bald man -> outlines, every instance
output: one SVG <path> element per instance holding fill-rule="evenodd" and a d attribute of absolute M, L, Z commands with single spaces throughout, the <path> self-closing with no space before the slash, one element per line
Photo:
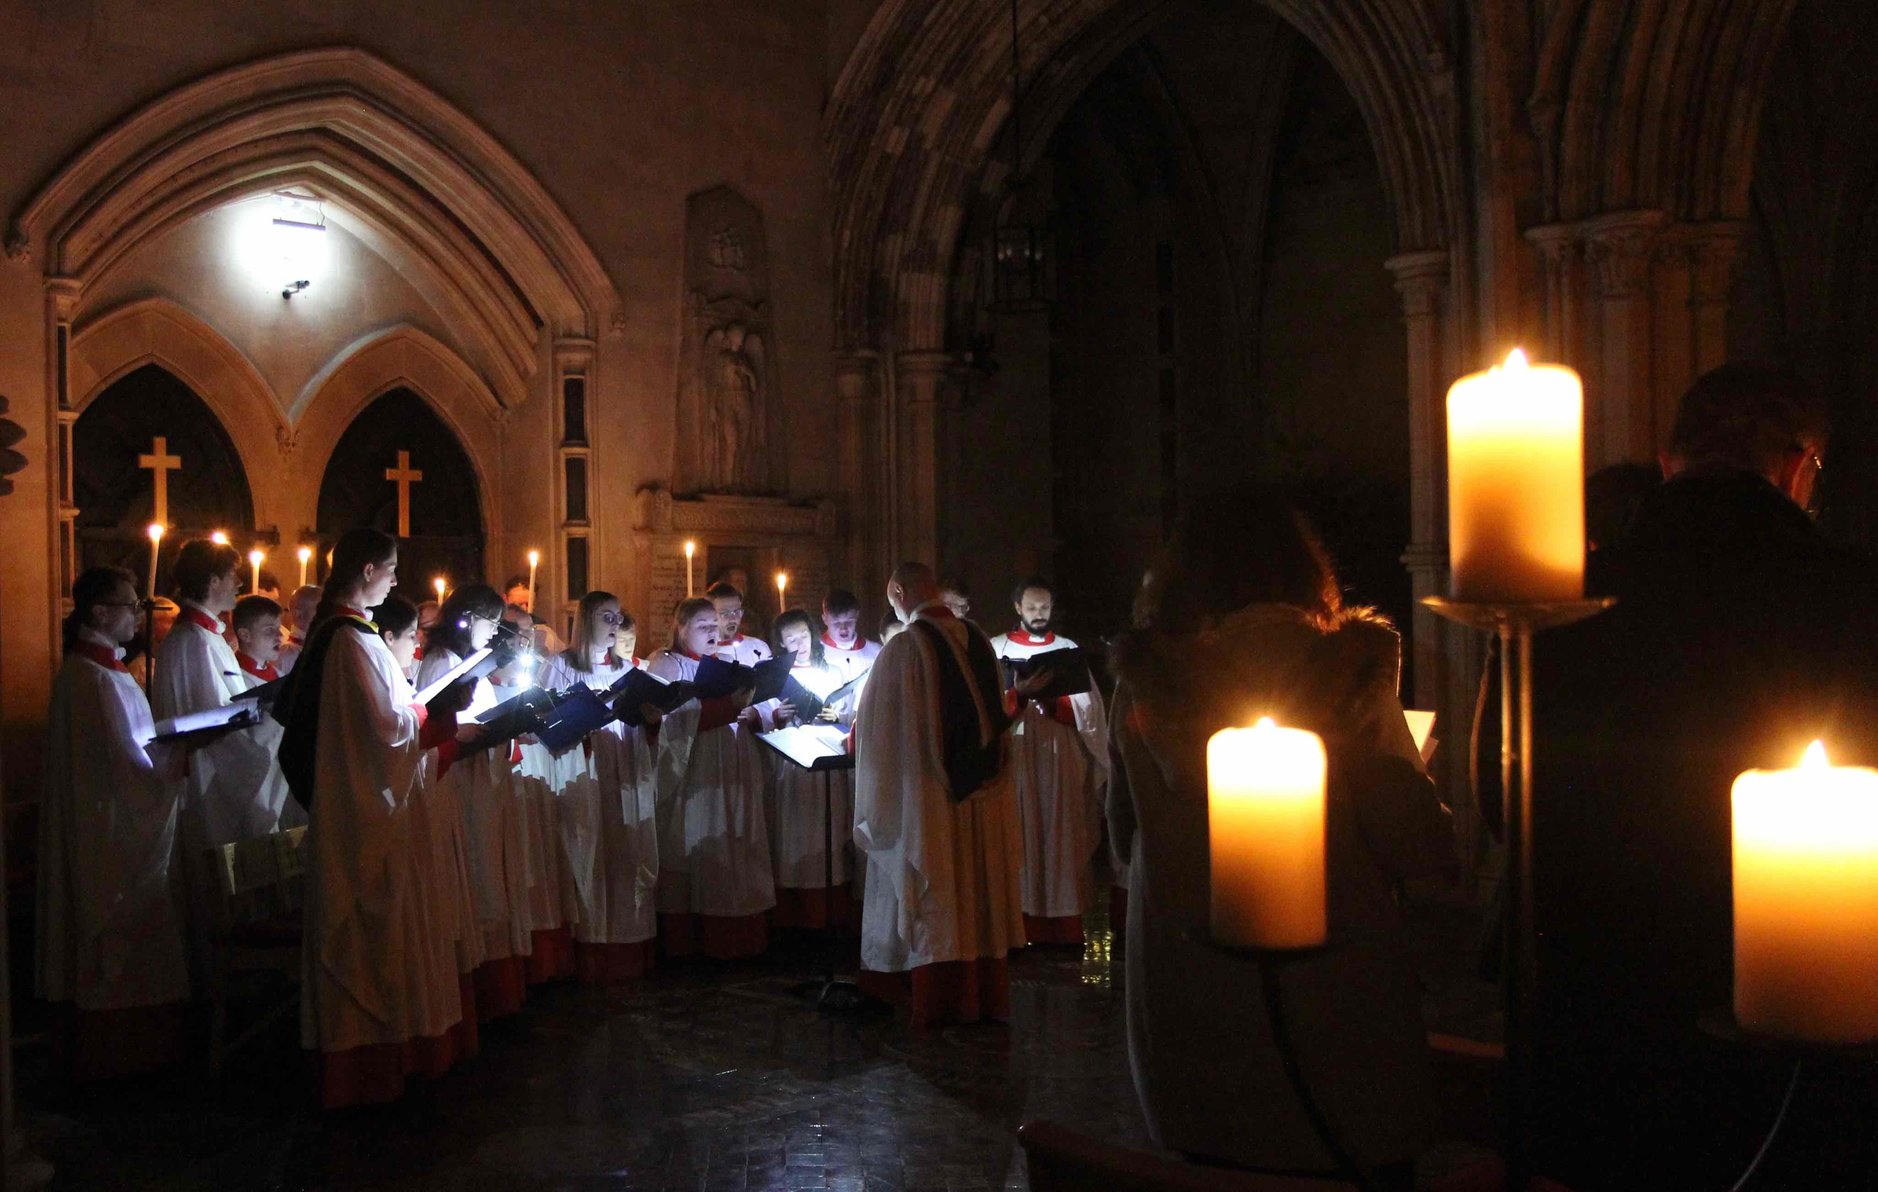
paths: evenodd
<path fill-rule="evenodd" d="M 887 587 L 887 600 L 906 629 L 880 650 L 862 694 L 854 736 L 856 752 L 855 841 L 866 860 L 860 988 L 908 1011 L 913 1025 L 1009 1018 L 1008 952 L 1025 944 L 1019 884 L 1022 835 L 1007 756 L 1007 728 L 997 661 L 983 633 L 950 613 L 930 567 L 911 562 L 896 569 Z"/>

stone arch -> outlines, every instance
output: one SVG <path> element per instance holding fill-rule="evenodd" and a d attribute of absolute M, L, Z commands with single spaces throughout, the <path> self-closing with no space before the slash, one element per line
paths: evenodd
<path fill-rule="evenodd" d="M 992 148 L 1008 116 L 1010 67 L 1004 11 L 960 0 L 891 0 L 876 13 L 837 82 L 827 118 L 830 169 L 835 194 L 836 328 L 838 344 L 859 350 L 890 339 L 904 349 L 942 348 L 952 261 L 974 189 L 996 191 L 1007 169 L 991 168 Z M 1433 76 L 1448 69 L 1442 40 L 1423 7 L 1409 0 L 1359 0 L 1334 6 L 1295 0 L 1266 0 L 1267 5 L 1322 50 L 1355 96 L 1378 151 L 1401 250 L 1429 250 L 1454 242 L 1455 201 L 1460 192 L 1457 158 L 1448 144 L 1449 104 Z M 1159 0 L 1023 0 L 1019 18 L 1031 85 L 1025 103 L 1046 114 L 1059 111 L 1166 8 Z M 1019 153 L 1032 155 L 1048 124 L 1038 124 Z"/>
<path fill-rule="evenodd" d="M 277 493 L 267 478 L 278 471 L 279 444 L 288 424 L 278 399 L 247 356 L 198 316 L 166 298 L 147 298 L 120 306 L 74 327 L 68 360 L 74 418 L 115 382 L 147 364 L 157 364 L 188 386 L 216 417 L 232 441 L 249 478 L 256 525 L 277 524 L 281 511 Z"/>
<path fill-rule="evenodd" d="M 494 539 L 501 534 L 501 406 L 476 372 L 448 347 L 416 327 L 398 326 L 369 334 L 350 345 L 321 370 L 294 403 L 297 420 L 291 449 L 321 463 L 320 470 L 302 469 L 294 494 L 296 508 L 305 511 L 306 525 L 312 526 L 325 464 L 345 432 L 362 412 L 391 390 L 405 388 L 420 396 L 465 451 L 476 476 L 478 506 L 485 534 Z"/>
<path fill-rule="evenodd" d="M 521 401 L 540 357 L 538 336 L 593 338 L 609 323 L 618 303 L 610 279 L 573 224 L 520 162 L 461 111 L 413 79 L 360 49 L 337 47 L 288 54 L 228 69 L 180 89 L 138 111 L 71 160 L 15 217 L 7 248 L 12 257 L 39 254 L 48 277 L 59 279 L 75 297 L 140 241 L 212 207 L 290 186 L 305 185 L 350 216 L 349 228 L 386 255 L 419 263 L 417 275 L 445 315 L 491 344 L 498 390 L 509 402 Z"/>
<path fill-rule="evenodd" d="M 1565 0 L 1552 17 L 1541 46 L 1530 107 L 1539 144 L 1550 220 L 1570 221 L 1603 213 L 1648 210 L 1691 221 L 1746 219 L 1755 145 L 1769 75 L 1795 0 L 1653 2 L 1627 5 Z"/>

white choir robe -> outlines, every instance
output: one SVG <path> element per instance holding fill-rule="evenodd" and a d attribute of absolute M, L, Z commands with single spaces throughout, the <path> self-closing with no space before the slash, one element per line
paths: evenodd
<path fill-rule="evenodd" d="M 828 634 L 824 633 L 821 639 L 824 650 L 824 659 L 827 665 L 835 670 L 840 677 L 840 683 L 844 684 L 866 674 L 881 651 L 881 644 L 858 636 L 852 648 L 841 647 Z"/>
<path fill-rule="evenodd" d="M 297 662 L 304 648 L 304 639 L 297 633 L 289 635 L 277 654 L 274 665 L 279 675 L 283 677 L 290 673 Z"/>
<path fill-rule="evenodd" d="M 735 662 L 749 666 L 773 658 L 773 653 L 768 644 L 759 638 L 746 636 L 740 633 L 726 642 L 720 643 L 715 651 L 716 656 L 722 660 Z"/>
<path fill-rule="evenodd" d="M 771 777 L 767 811 L 777 893 L 776 925 L 783 927 L 812 928 L 852 923 L 854 907 L 848 891 L 852 870 L 849 854 L 853 823 L 851 771 L 811 772 L 766 747 L 763 756 Z M 791 677 L 822 699 L 846 681 L 836 669 L 797 663 Z M 757 705 L 762 729 L 769 732 L 779 727 L 776 716 L 779 699 Z M 837 710 L 837 724 L 844 728 L 852 727 L 854 703 L 844 698 Z M 829 816 L 833 825 L 832 884 L 829 879 Z M 832 885 L 841 895 L 833 904 L 825 892 Z"/>
<path fill-rule="evenodd" d="M 737 722 L 700 731 L 703 706 L 694 698 L 664 716 L 654 752 L 660 866 L 658 900 L 664 949 L 668 955 L 684 955 L 695 948 L 720 960 L 760 954 L 767 946 L 768 913 L 776 904 L 771 852 L 764 809 L 765 765 L 752 734 Z M 697 673 L 698 659 L 665 649 L 648 660 L 647 671 L 668 681 L 690 681 Z"/>
<path fill-rule="evenodd" d="M 405 1071 L 438 1075 L 458 1057 L 452 1029 L 463 1019 L 460 985 L 445 924 L 437 919 L 416 879 L 429 847 L 415 813 L 422 776 L 419 711 L 413 706 L 413 693 L 381 636 L 341 626 L 334 633 L 323 661 L 315 753 L 313 822 L 309 828 L 302 1026 L 302 1046 L 321 1051 L 321 1102 L 328 1107 L 389 1099 L 401 1092 Z"/>
<path fill-rule="evenodd" d="M 526 976 L 530 985 L 573 973 L 571 924 L 577 912 L 562 862 L 557 802 L 553 790 L 554 755 L 538 742 L 516 741 L 513 751 L 512 783 L 521 818 L 531 937 Z M 494 687 L 498 703 L 522 693 L 523 687 L 499 684 Z"/>
<path fill-rule="evenodd" d="M 124 1074 L 182 1059 L 186 1040 L 180 1006 L 191 996 L 183 921 L 172 861 L 179 816 L 179 787 L 163 780 L 155 766 L 168 760 L 162 748 L 149 745 L 154 734 L 151 711 L 134 676 L 121 668 L 116 647 L 86 630 L 88 651 L 69 653 L 55 677 L 48 720 L 39 829 L 36 992 L 50 1002 L 74 1004 L 79 1012 L 76 1066 L 80 1077 Z M 117 1021 L 89 1039 L 100 1012 Z M 143 1010 L 153 1007 L 169 1010 L 171 1022 Z"/>
<path fill-rule="evenodd" d="M 462 752 L 435 782 L 460 809 L 473 903 L 474 932 L 480 935 L 480 945 L 471 950 L 481 958 L 474 972 L 478 1016 L 484 1021 L 519 1011 L 526 993 L 526 959 L 533 947 L 528 852 L 529 827 L 517 786 L 508 743 L 493 748 Z M 488 678 L 478 678 L 467 706 L 458 713 L 458 725 L 467 725 L 500 702 Z M 417 679 L 420 688 L 441 677 L 462 661 L 452 650 L 441 648 L 427 652 Z"/>
<path fill-rule="evenodd" d="M 285 727 L 267 716 L 259 726 L 251 730 L 274 758 L 267 781 L 267 801 L 271 802 L 276 790 L 280 799 L 276 830 L 284 830 L 308 825 L 308 816 L 297 800 L 293 797 L 278 763 L 278 750 Z M 242 676 L 249 691 L 263 686 L 268 680 L 245 669 Z M 283 678 L 287 672 L 276 665 L 276 675 Z"/>
<path fill-rule="evenodd" d="M 584 982 L 608 984 L 642 974 L 650 965 L 657 926 L 656 907 L 659 855 L 652 753 L 644 732 L 616 720 L 553 759 L 553 778 L 566 871 L 577 908 L 574 931 L 578 975 Z M 578 672 L 564 653 L 551 660 L 544 683 L 557 691 L 580 683 L 604 691 L 625 675 L 627 663 Z"/>
<path fill-rule="evenodd" d="M 972 1016 L 1008 1016 L 1007 953 L 1025 944 L 1019 893 L 1021 835 L 1008 760 L 999 775 L 961 802 L 951 800 L 943 764 L 943 733 L 937 700 L 941 660 L 923 634 L 910 627 L 884 646 L 868 678 L 855 722 L 855 843 L 867 860 L 861 946 L 862 973 L 912 973 L 915 1023 L 922 1022 L 920 973 L 928 968 L 937 982 L 948 965 L 968 979 L 1003 981 L 1002 1007 L 979 985 L 965 999 Z M 957 643 L 974 631 L 935 604 L 917 610 Z"/>
<path fill-rule="evenodd" d="M 271 721 L 253 728 L 231 731 L 190 752 L 185 777 L 177 784 L 181 793 L 177 847 L 189 907 L 187 929 L 193 977 L 206 982 L 210 952 L 210 928 L 218 878 L 209 850 L 231 842 L 265 836 L 277 830 L 288 793 L 275 756 L 280 733 L 268 734 Z M 157 721 L 223 706 L 249 689 L 233 650 L 219 631 L 200 626 L 193 617 L 215 620 L 195 603 L 187 601 L 157 653 L 150 702 Z"/>
<path fill-rule="evenodd" d="M 1069 727 L 1036 701 L 1025 701 L 1012 732 L 1012 751 L 1018 804 L 1024 833 L 1023 902 L 1028 937 L 1034 942 L 1082 943 L 1081 916 L 1094 905 L 1094 860 L 1100 843 L 1109 766 L 1108 732 L 1104 702 L 1094 687 L 1087 693 L 1065 698 L 1076 725 Z M 991 639 L 999 658 L 1025 659 L 1076 646 L 1070 639 L 1051 633 L 1038 638 L 1020 632 Z"/>

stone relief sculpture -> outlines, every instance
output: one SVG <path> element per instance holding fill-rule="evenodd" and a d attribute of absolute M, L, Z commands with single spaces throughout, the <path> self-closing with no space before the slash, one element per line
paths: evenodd
<path fill-rule="evenodd" d="M 731 187 L 718 187 L 692 195 L 687 200 L 685 302 L 682 331 L 673 488 L 680 493 L 708 492 L 756 495 L 786 491 L 785 460 L 771 447 L 781 440 L 782 410 L 775 390 L 766 247 L 761 213 Z"/>

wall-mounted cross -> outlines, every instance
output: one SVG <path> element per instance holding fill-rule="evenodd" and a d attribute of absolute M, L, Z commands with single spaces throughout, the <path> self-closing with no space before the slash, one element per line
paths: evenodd
<path fill-rule="evenodd" d="M 167 475 L 170 470 L 179 470 L 183 462 L 181 458 L 167 453 L 167 438 L 163 436 L 153 437 L 152 452 L 138 456 L 138 468 L 152 471 L 154 483 L 153 522 L 166 527 L 170 524 L 167 503 Z"/>
<path fill-rule="evenodd" d="M 398 537 L 407 539 L 410 535 L 410 486 L 423 480 L 423 472 L 410 467 L 409 452 L 401 450 L 397 454 L 397 466 L 385 472 L 386 479 L 395 482 L 398 488 Z"/>

